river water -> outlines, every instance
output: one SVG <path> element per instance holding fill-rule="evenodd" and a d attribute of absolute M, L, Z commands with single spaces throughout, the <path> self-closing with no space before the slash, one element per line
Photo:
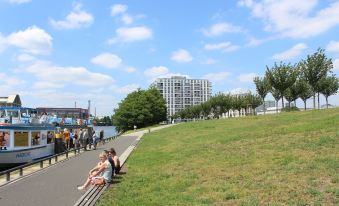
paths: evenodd
<path fill-rule="evenodd" d="M 116 131 L 114 126 L 94 126 L 94 130 L 95 130 L 98 136 L 99 136 L 99 132 L 102 130 L 104 130 L 104 138 L 107 138 L 117 135 L 117 131 Z"/>

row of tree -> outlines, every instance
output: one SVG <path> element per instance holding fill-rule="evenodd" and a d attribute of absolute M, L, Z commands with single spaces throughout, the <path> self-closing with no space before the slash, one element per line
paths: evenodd
<path fill-rule="evenodd" d="M 101 118 L 95 118 L 96 125 L 99 126 L 112 126 L 113 124 L 112 125 L 112 121 L 111 117 L 107 116 L 105 116 Z"/>
<path fill-rule="evenodd" d="M 114 110 L 113 120 L 113 124 L 118 132 L 123 132 L 128 130 L 132 130 L 136 126 L 140 128 L 156 124 L 163 121 L 167 120 L 167 112 L 166 103 L 164 99 L 158 90 L 154 88 L 151 88 L 147 90 L 142 90 L 140 89 L 129 94 L 128 94 L 126 98 L 119 103 L 119 107 Z"/>
<path fill-rule="evenodd" d="M 263 103 L 262 99 L 259 95 L 255 95 L 250 93 L 242 95 L 235 95 L 219 93 L 211 98 L 207 101 L 203 103 L 189 107 L 183 109 L 176 113 L 172 118 L 177 119 L 175 118 L 188 119 L 194 119 L 192 118 L 198 119 L 202 118 L 205 119 L 210 117 L 213 118 L 218 118 L 224 113 L 229 113 L 230 110 L 237 111 L 240 115 L 241 109 L 245 109 L 245 115 L 251 114 L 255 114 L 255 108 L 259 106 Z"/>
<path fill-rule="evenodd" d="M 316 108 L 316 94 L 318 98 L 318 108 L 320 108 L 320 101 L 319 97 L 322 93 L 326 100 L 326 104 L 328 108 L 328 97 L 337 93 L 339 86 L 339 82 L 332 70 L 333 66 L 332 60 L 326 57 L 323 49 L 319 49 L 314 54 L 306 56 L 307 58 L 294 65 L 287 63 L 280 62 L 279 64 L 275 63 L 273 67 L 267 69 L 264 78 L 256 77 L 253 79 L 258 93 L 261 97 L 263 101 L 268 93 L 271 93 L 275 100 L 277 105 L 280 98 L 284 109 L 284 98 L 288 101 L 290 107 L 290 102 L 295 102 L 299 98 L 303 100 L 305 109 L 306 109 L 306 101 L 313 96 L 313 107 Z"/>

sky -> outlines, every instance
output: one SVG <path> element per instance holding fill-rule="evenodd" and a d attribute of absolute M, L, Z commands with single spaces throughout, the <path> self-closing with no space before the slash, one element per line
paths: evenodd
<path fill-rule="evenodd" d="M 169 77 L 175 74 L 197 79 L 202 78 L 212 81 L 212 93 L 224 92 L 255 91 L 253 76 L 263 76 L 267 66 L 271 67 L 276 62 L 296 63 L 319 48 L 325 49 L 327 55 L 334 63 L 333 73 L 339 76 L 339 1 L 335 0 L 218 0 L 209 1 L 201 0 L 173 0 L 169 1 L 137 0 L 112 1 L 108 0 L 97 1 L 83 0 L 76 1 L 66 0 L 51 1 L 41 0 L 0 0 L 0 96 L 19 94 L 24 106 L 33 107 L 74 107 L 76 102 L 77 106 L 87 108 L 87 102 L 91 99 L 92 115 L 95 107 L 97 116 L 111 115 L 118 104 L 129 93 L 139 88 L 147 89 L 152 81 L 159 77 Z M 339 106 L 339 94 L 329 98 L 329 103 Z M 273 98 L 269 95 L 268 100 Z"/>

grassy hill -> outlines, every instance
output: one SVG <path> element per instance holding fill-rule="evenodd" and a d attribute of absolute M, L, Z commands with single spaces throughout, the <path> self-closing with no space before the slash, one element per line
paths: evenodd
<path fill-rule="evenodd" d="M 104 195 L 99 205 L 339 205 L 339 109 L 330 109 L 313 111 L 286 113 L 282 114 L 195 122 L 182 124 L 155 132 L 147 134 L 127 162 L 127 174 L 123 176 L 120 183 L 109 189 Z"/>

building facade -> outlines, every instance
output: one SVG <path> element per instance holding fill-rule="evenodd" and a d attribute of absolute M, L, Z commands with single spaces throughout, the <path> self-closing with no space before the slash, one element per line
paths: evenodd
<path fill-rule="evenodd" d="M 56 115 L 59 117 L 70 117 L 74 118 L 87 119 L 88 117 L 88 109 L 76 108 L 55 108 L 43 107 L 40 107 L 36 108 L 38 114 L 42 114 L 44 113 L 52 115 Z"/>
<path fill-rule="evenodd" d="M 166 101 L 167 110 L 167 114 L 168 120 L 177 112 L 185 108 L 205 102 L 211 98 L 212 86 L 210 81 L 203 79 L 188 79 L 185 77 L 178 76 L 174 76 L 170 78 L 159 78 L 155 80 L 151 85 L 156 88 L 163 96 Z"/>
<path fill-rule="evenodd" d="M 5 107 L 21 107 L 22 105 L 21 101 L 20 96 L 16 94 L 17 95 L 10 95 L 7 97 L 0 97 L 0 106 Z"/>

